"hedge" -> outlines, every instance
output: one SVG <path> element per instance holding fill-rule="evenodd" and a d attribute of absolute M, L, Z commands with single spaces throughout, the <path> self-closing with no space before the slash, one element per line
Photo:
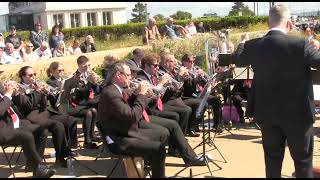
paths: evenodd
<path fill-rule="evenodd" d="M 102 39 L 109 39 L 111 38 L 116 39 L 124 36 L 133 34 L 138 35 L 142 35 L 145 23 L 129 23 L 125 24 L 121 24 L 101 26 L 88 27 L 72 28 L 64 29 L 61 31 L 65 34 L 66 40 L 72 39 L 74 37 L 80 38 L 85 36 L 91 33 L 95 38 Z M 234 27 L 243 27 L 261 22 L 267 22 L 268 16 L 229 16 L 228 17 L 218 18 L 197 18 L 192 20 L 197 24 L 201 21 L 204 23 L 204 27 L 209 31 L 225 28 Z M 19 31 L 16 33 L 21 36 L 23 40 L 29 40 L 30 31 Z M 191 20 L 177 20 L 175 24 L 184 26 Z M 166 23 L 162 21 L 163 22 L 158 22 L 158 27 L 161 32 Z M 4 35 L 5 37 L 9 34 L 5 31 Z M 50 30 L 45 31 L 49 34 L 51 33 Z"/>

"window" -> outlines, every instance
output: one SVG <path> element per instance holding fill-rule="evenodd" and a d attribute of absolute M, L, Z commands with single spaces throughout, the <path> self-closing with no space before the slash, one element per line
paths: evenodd
<path fill-rule="evenodd" d="M 80 27 L 80 14 L 70 14 L 71 26 L 71 28 Z"/>
<path fill-rule="evenodd" d="M 60 26 L 61 27 L 63 27 L 64 23 L 63 18 L 63 14 L 55 14 L 57 15 L 53 15 L 53 24 L 56 24 Z"/>
<path fill-rule="evenodd" d="M 88 26 L 96 26 L 96 13 L 87 13 L 87 22 Z"/>
<path fill-rule="evenodd" d="M 112 16 L 112 12 L 103 12 L 102 16 L 103 14 L 103 25 L 111 25 L 112 23 L 112 18 L 111 20 Z"/>

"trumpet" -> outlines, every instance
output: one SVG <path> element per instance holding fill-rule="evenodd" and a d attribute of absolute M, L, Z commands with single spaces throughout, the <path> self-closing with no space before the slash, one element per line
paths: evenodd
<path fill-rule="evenodd" d="M 176 80 L 170 76 L 170 82 L 175 88 L 180 89 L 182 88 L 184 83 L 182 82 L 180 82 Z M 160 77 L 164 75 L 165 74 L 167 74 L 163 71 L 159 70 L 158 72 L 157 70 L 157 76 Z"/>
<path fill-rule="evenodd" d="M 148 84 L 147 83 L 148 88 L 148 92 L 147 93 L 148 97 L 152 97 L 150 98 L 161 96 L 161 93 L 156 91 L 153 85 L 150 83 L 146 81 Z M 139 78 L 137 78 L 129 81 L 130 83 L 129 88 L 131 91 L 135 91 L 139 86 L 142 81 L 143 83 L 143 79 Z"/>
<path fill-rule="evenodd" d="M 102 78 L 97 74 L 93 71 L 89 71 L 87 72 L 81 73 L 80 76 L 80 81 L 83 81 L 86 85 L 89 82 L 93 84 L 95 84 L 99 85 L 99 86 L 104 84 L 105 80 L 105 79 Z"/>

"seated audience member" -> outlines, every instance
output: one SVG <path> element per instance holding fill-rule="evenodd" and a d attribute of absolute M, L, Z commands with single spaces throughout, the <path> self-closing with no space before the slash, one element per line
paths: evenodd
<path fill-rule="evenodd" d="M 40 58 L 40 60 L 47 60 L 51 58 L 52 58 L 52 54 L 50 49 L 49 46 L 48 42 L 44 41 L 43 41 L 38 49 L 35 50 L 35 51 L 38 55 Z"/>
<path fill-rule="evenodd" d="M 205 33 L 206 31 L 203 25 L 203 22 L 199 22 L 197 30 L 198 33 Z"/>
<path fill-rule="evenodd" d="M 59 25 L 54 25 L 52 28 L 52 29 L 49 41 L 50 46 L 50 50 L 52 54 L 53 52 L 56 48 L 58 46 L 58 42 L 60 41 L 64 41 L 64 35 L 61 31 L 61 29 Z"/>
<path fill-rule="evenodd" d="M 4 33 L 0 33 L 0 47 L 5 47 L 5 42 L 3 34 Z"/>
<path fill-rule="evenodd" d="M 305 34 L 306 38 L 310 41 L 314 38 L 313 33 L 313 32 L 310 28 L 309 26 L 307 29 L 306 27 Z"/>
<path fill-rule="evenodd" d="M 35 23 L 35 30 L 33 31 L 31 31 L 30 36 L 30 40 L 33 45 L 34 45 L 34 49 L 35 49 L 39 48 L 42 42 L 44 41 L 48 41 L 47 33 L 41 29 L 41 24 L 39 23 Z"/>
<path fill-rule="evenodd" d="M 95 46 L 93 37 L 91 35 L 87 35 L 86 38 L 85 42 L 83 42 L 80 47 L 80 48 L 83 54 L 84 53 L 94 52 L 96 51 L 96 47 Z"/>
<path fill-rule="evenodd" d="M 173 18 L 167 18 L 165 28 L 164 35 L 170 38 L 171 39 L 181 39 L 177 34 L 176 32 L 178 28 L 178 26 L 173 24 L 174 21 Z"/>
<path fill-rule="evenodd" d="M 197 35 L 197 31 L 196 26 L 195 26 L 193 21 L 190 21 L 185 27 L 188 31 L 190 35 L 191 35 L 194 36 L 192 35 Z"/>
<path fill-rule="evenodd" d="M 54 51 L 53 53 L 53 57 L 62 57 L 70 55 L 69 51 L 66 49 L 64 41 L 60 41 L 59 40 L 58 45 Z"/>
<path fill-rule="evenodd" d="M 25 50 L 23 52 L 23 61 L 27 62 L 29 62 L 27 61 L 34 62 L 38 61 L 40 57 L 39 56 L 37 53 L 33 51 L 34 45 L 31 43 L 27 43 L 26 46 Z"/>
<path fill-rule="evenodd" d="M 5 64 L 18 64 L 23 62 L 23 59 L 21 57 L 19 52 L 14 50 L 14 47 L 12 43 L 6 43 L 6 50 L 3 56 L 2 62 L 0 63 Z"/>
<path fill-rule="evenodd" d="M 112 64 L 119 61 L 120 60 L 117 56 L 113 55 L 109 54 L 111 55 L 106 55 L 104 58 L 102 73 L 102 77 L 106 79 L 108 74 L 108 72 Z"/>
<path fill-rule="evenodd" d="M 153 44 L 157 41 L 155 40 L 161 40 L 161 36 L 159 32 L 158 27 L 157 27 L 155 18 L 150 18 L 148 22 L 148 25 L 144 27 L 143 42 L 143 44 L 148 45 Z"/>
<path fill-rule="evenodd" d="M 80 41 L 77 39 L 76 38 L 73 42 L 72 46 L 69 47 L 68 50 L 71 55 L 81 55 L 82 53 L 80 47 Z"/>
<path fill-rule="evenodd" d="M 14 47 L 14 50 L 18 51 L 19 53 L 20 51 L 23 47 L 23 43 L 22 39 L 17 33 L 16 28 L 15 26 L 11 26 L 10 29 L 10 34 L 6 37 L 5 42 L 6 43 L 12 43 Z"/>
<path fill-rule="evenodd" d="M 24 154 L 27 160 L 27 165 L 33 173 L 33 177 L 38 178 L 49 178 L 55 174 L 55 170 L 47 167 L 41 164 L 44 148 L 43 144 L 45 144 L 46 140 L 46 136 L 43 130 L 39 125 L 32 124 L 27 120 L 22 119 L 18 114 L 16 114 L 14 105 L 12 101 L 12 96 L 16 91 L 15 82 L 9 81 L 2 85 L 0 82 L 0 98 L 1 96 L 0 105 L 0 145 L 11 145 L 16 146 L 21 145 Z"/>
<path fill-rule="evenodd" d="M 4 47 L 0 47 L 0 66 L 2 64 L 3 60 L 4 51 Z"/>
<path fill-rule="evenodd" d="M 112 152 L 144 157 L 145 161 L 151 168 L 152 174 L 152 178 L 165 178 L 165 146 L 167 142 L 169 134 L 168 130 L 165 128 L 155 128 L 151 126 L 149 117 L 144 110 L 147 104 L 146 98 L 148 89 L 148 86 L 146 82 L 140 84 L 135 95 L 128 94 L 126 90 L 131 79 L 131 72 L 129 67 L 123 62 L 117 62 L 112 65 L 108 74 L 107 84 L 103 89 L 100 99 L 98 113 L 98 120 L 101 124 L 101 128 L 105 135 L 109 136 L 109 148 Z"/>

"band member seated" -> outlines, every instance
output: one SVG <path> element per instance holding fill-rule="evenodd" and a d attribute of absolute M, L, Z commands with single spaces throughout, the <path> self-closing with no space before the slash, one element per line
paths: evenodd
<path fill-rule="evenodd" d="M 24 66 L 19 70 L 18 74 L 21 81 L 21 85 L 20 88 L 23 89 L 23 92 L 13 96 L 13 100 L 14 104 L 18 107 L 18 110 L 22 117 L 28 120 L 34 124 L 40 125 L 40 128 L 45 129 L 52 133 L 52 136 L 55 150 L 56 164 L 58 166 L 67 167 L 67 163 L 65 157 L 69 156 L 71 152 L 70 148 L 67 145 L 66 134 L 64 129 L 64 125 L 60 122 L 56 120 L 51 119 L 51 115 L 49 111 L 47 111 L 47 94 L 48 92 L 42 82 L 36 82 L 35 79 L 36 74 L 33 69 L 29 66 Z"/>
<path fill-rule="evenodd" d="M 72 116 L 84 118 L 82 126 L 83 131 L 84 135 L 84 148 L 93 149 L 97 149 L 98 145 L 92 141 L 98 141 L 102 140 L 95 136 L 94 130 L 96 122 L 97 114 L 97 109 L 91 106 L 85 101 L 80 104 L 80 98 L 83 100 L 81 96 L 81 92 L 83 92 L 82 96 L 90 96 L 90 89 L 88 94 L 88 88 L 85 88 L 89 86 L 82 87 L 82 81 L 80 84 L 80 78 L 81 74 L 83 68 L 85 70 L 89 68 L 90 64 L 88 58 L 84 56 L 79 56 L 77 60 L 79 67 L 76 73 L 70 78 L 65 81 L 63 87 L 63 91 L 61 96 L 59 109 L 65 113 Z M 86 98 L 83 99 L 86 100 Z"/>
<path fill-rule="evenodd" d="M 180 116 L 178 112 L 170 111 L 167 110 L 167 104 L 163 104 L 162 99 L 164 97 L 161 97 L 166 90 L 166 85 L 168 84 L 171 77 L 167 74 L 158 77 L 157 74 L 159 66 L 159 59 L 156 55 L 152 54 L 154 55 L 149 55 L 144 57 L 143 56 L 141 68 L 142 66 L 142 72 L 141 69 L 136 67 L 135 64 L 131 63 L 133 61 L 127 61 L 132 73 L 132 71 L 137 71 L 137 75 L 136 77 L 140 79 L 147 80 L 151 85 L 155 87 L 154 90 L 158 92 L 156 93 L 160 96 L 159 97 L 153 100 L 148 103 L 148 107 L 147 109 L 148 113 L 153 115 L 174 120 L 180 124 L 182 128 L 186 127 L 188 119 L 189 118 L 180 118 Z M 165 108 L 162 107 L 165 106 Z"/>
<path fill-rule="evenodd" d="M 183 94 L 186 97 L 194 98 L 194 97 L 199 95 L 203 90 L 207 82 L 209 77 L 202 69 L 197 66 L 195 66 L 195 58 L 193 55 L 189 54 L 185 54 L 182 58 L 182 65 L 187 68 L 190 78 L 184 83 Z M 212 91 L 208 98 L 208 104 L 212 105 L 213 109 L 214 121 L 214 128 L 216 128 L 216 130 L 221 119 L 221 102 L 220 98 L 215 96 L 215 92 L 213 91 Z M 193 129 L 194 127 L 197 132 L 199 129 L 199 121 L 196 121 L 194 125 L 193 123 Z"/>
<path fill-rule="evenodd" d="M 109 136 L 108 141 L 111 152 L 134 155 L 137 156 L 143 156 L 147 163 L 150 165 L 152 173 L 152 178 L 161 178 L 165 177 L 165 146 L 168 139 L 169 133 L 165 128 L 161 129 L 152 128 L 146 125 L 150 120 L 145 111 L 146 105 L 146 95 L 148 91 L 148 86 L 146 82 L 142 82 L 136 90 L 135 95 L 130 95 L 125 91 L 129 86 L 129 82 L 131 79 L 131 72 L 129 67 L 123 62 L 117 62 L 112 65 L 109 71 L 105 86 L 102 91 L 98 108 L 98 119 L 101 125 L 102 131 Z"/>
<path fill-rule="evenodd" d="M 170 133 L 169 142 L 169 147 L 168 154 L 174 156 L 180 157 L 181 156 L 186 164 L 192 163 L 194 165 L 205 165 L 205 162 L 201 160 L 198 160 L 195 153 L 187 142 L 181 129 L 179 125 L 175 120 L 167 118 L 163 118 L 161 115 L 162 112 L 166 112 L 161 108 L 163 106 L 159 100 L 158 94 L 157 90 L 162 91 L 163 85 L 168 80 L 166 77 L 162 77 L 157 85 L 152 85 L 152 77 L 148 73 L 143 71 L 144 75 L 148 75 L 150 76 L 140 76 L 142 81 L 144 78 L 149 84 L 149 91 L 152 91 L 148 97 L 148 101 L 149 101 L 147 109 L 150 109 L 150 106 L 157 106 L 153 104 L 157 104 L 161 107 L 157 107 L 160 115 L 151 115 L 150 118 L 151 125 L 155 128 L 159 128 L 163 127 L 167 129 Z M 159 59 L 154 55 L 146 55 L 142 60 L 142 67 L 145 67 L 153 61 L 155 66 Z M 131 67 L 133 65 L 129 63 L 131 71 L 133 71 L 135 66 Z M 151 103 L 153 102 L 159 102 L 157 103 Z"/>
<path fill-rule="evenodd" d="M 197 122 L 196 117 L 196 111 L 199 106 L 202 100 L 194 98 L 184 97 L 183 96 L 183 87 L 179 87 L 175 84 L 181 83 L 185 83 L 189 78 L 189 74 L 186 68 L 182 68 L 176 69 L 175 68 L 177 64 L 177 60 L 172 53 L 163 53 L 160 57 L 161 60 L 160 65 L 160 71 L 167 73 L 171 76 L 171 80 L 175 86 L 170 86 L 168 93 L 166 92 L 163 99 L 169 99 L 167 102 L 168 105 L 172 105 L 175 107 L 179 106 L 180 107 L 186 108 L 187 107 L 191 108 L 191 114 L 189 117 L 189 119 L 187 127 L 187 135 L 194 137 L 198 137 L 200 135 L 195 132 L 195 128 L 191 126 Z"/>
<path fill-rule="evenodd" d="M 27 120 L 22 119 L 16 112 L 15 108 L 16 109 L 11 100 L 12 99 L 12 95 L 16 90 L 16 85 L 13 81 L 9 81 L 3 85 L 0 83 L 0 97 L 1 95 L 0 104 L 0 145 L 12 145 L 14 146 L 21 145 L 22 149 L 27 160 L 27 164 L 33 173 L 33 177 L 38 178 L 49 178 L 55 174 L 55 169 L 49 168 L 45 166 L 40 164 L 41 163 L 44 150 L 44 145 L 46 141 L 46 136 L 40 126 L 35 124 L 32 124 Z"/>
<path fill-rule="evenodd" d="M 59 108 L 62 91 L 61 93 L 53 94 L 49 94 L 48 98 L 50 105 L 50 109 L 52 109 L 53 110 L 49 110 L 52 114 L 51 119 L 56 119 L 64 124 L 67 139 L 69 147 L 72 148 L 77 148 L 78 146 L 77 133 L 77 122 L 75 118 L 69 115 L 63 111 L 61 113 Z M 61 91 L 62 82 L 62 78 L 64 71 L 63 66 L 58 62 L 52 62 L 47 70 L 47 75 L 50 79 L 46 82 L 52 87 L 58 89 L 55 91 Z"/>

